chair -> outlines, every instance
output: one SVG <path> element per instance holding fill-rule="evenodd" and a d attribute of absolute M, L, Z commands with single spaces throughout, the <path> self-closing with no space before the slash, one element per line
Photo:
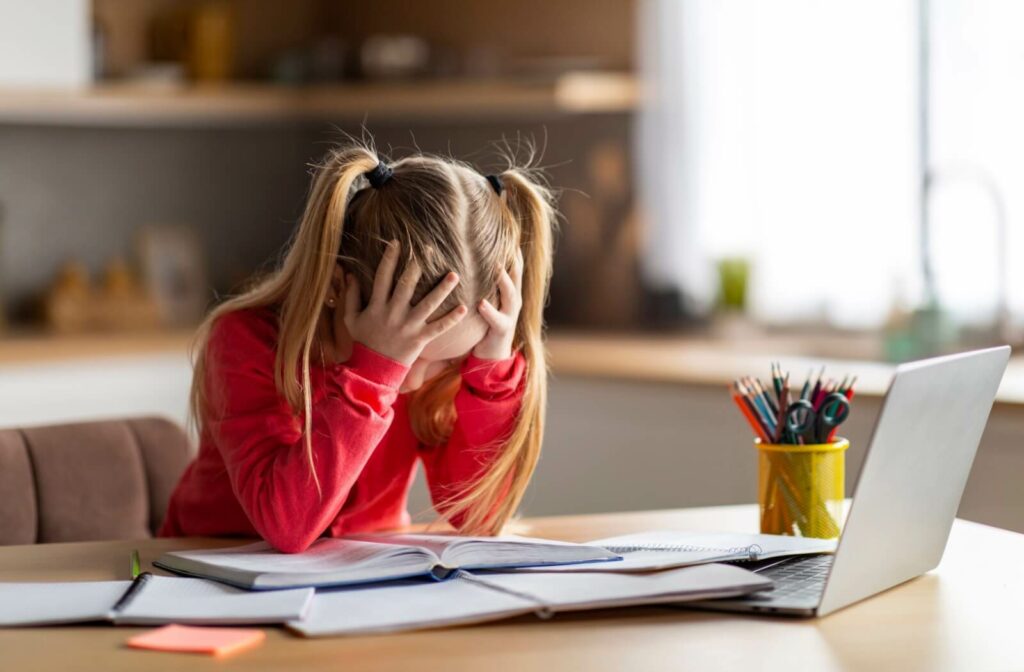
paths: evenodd
<path fill-rule="evenodd" d="M 0 430 L 0 545 L 97 540 L 146 538 L 155 535 L 163 520 L 172 490 L 193 454 L 191 443 L 182 428 L 170 421 L 158 418 L 140 418 L 119 420 Z"/>

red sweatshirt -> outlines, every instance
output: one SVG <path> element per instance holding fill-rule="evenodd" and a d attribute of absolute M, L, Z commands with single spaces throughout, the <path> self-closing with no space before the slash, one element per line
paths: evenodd
<path fill-rule="evenodd" d="M 303 432 L 303 421 L 276 390 L 273 373 L 278 329 L 276 315 L 267 308 L 227 314 L 214 325 L 207 347 L 208 416 L 204 419 L 198 455 L 183 475 L 172 496 L 160 536 L 260 536 L 283 552 L 301 552 L 319 537 L 397 528 L 408 524 L 407 499 L 418 459 L 423 459 L 434 505 L 483 473 L 510 432 L 520 405 L 525 362 L 521 354 L 497 362 L 468 356 L 461 368 L 462 386 L 455 399 L 458 420 L 446 445 L 423 446 L 412 433 L 406 396 L 398 391 L 409 368 L 357 343 L 348 362 L 312 369 L 312 449 L 322 494 L 318 493 L 311 475 Z"/>

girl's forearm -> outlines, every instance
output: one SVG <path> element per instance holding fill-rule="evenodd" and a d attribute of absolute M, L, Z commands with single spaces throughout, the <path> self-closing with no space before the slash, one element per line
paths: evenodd
<path fill-rule="evenodd" d="M 225 414 L 215 428 L 234 491 L 252 524 L 264 539 L 283 552 L 298 552 L 304 550 L 323 533 L 336 517 L 367 462 L 387 432 L 393 419 L 393 405 L 406 368 L 370 351 L 357 348 L 348 362 L 327 370 L 327 394 L 312 404 L 310 447 L 315 479 L 302 430 L 303 420 L 286 411 L 275 413 L 260 409 Z"/>

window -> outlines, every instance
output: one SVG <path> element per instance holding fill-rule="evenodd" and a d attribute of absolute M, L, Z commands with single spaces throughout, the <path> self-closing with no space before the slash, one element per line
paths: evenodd
<path fill-rule="evenodd" d="M 920 253 L 920 3 L 909 0 L 772 0 L 649 0 L 643 4 L 644 50 L 641 59 L 655 102 L 641 120 L 641 195 L 652 216 L 645 270 L 652 284 L 677 286 L 707 305 L 714 293 L 713 259 L 741 255 L 752 261 L 749 297 L 751 314 L 767 323 L 822 322 L 849 328 L 879 327 L 897 303 L 914 306 L 924 297 Z M 939 298 L 963 320 L 991 321 L 999 295 L 996 217 L 1000 200 L 1005 205 L 1009 267 L 1010 303 L 1018 315 L 1024 314 L 1024 165 L 1017 157 L 1024 156 L 1024 42 L 1014 35 L 1024 23 L 1024 5 L 1010 0 L 934 0 L 931 10 L 931 203 L 932 258 Z"/>

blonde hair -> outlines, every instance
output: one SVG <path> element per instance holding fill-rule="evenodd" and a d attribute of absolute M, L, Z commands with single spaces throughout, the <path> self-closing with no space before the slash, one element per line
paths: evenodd
<path fill-rule="evenodd" d="M 497 534 L 516 511 L 537 463 L 543 436 L 547 388 L 547 364 L 543 336 L 543 312 L 551 276 L 553 228 L 556 220 L 551 191 L 529 171 L 511 166 L 499 175 L 504 187 L 500 194 L 475 170 L 452 160 L 418 154 L 392 163 L 393 177 L 378 188 L 365 187 L 361 177 L 380 163 L 371 147 L 353 144 L 332 149 L 315 169 L 304 214 L 279 268 L 243 293 L 217 306 L 200 326 L 194 345 L 194 375 L 190 396 L 191 415 L 201 430 L 208 411 L 206 397 L 206 347 L 212 328 L 220 317 L 235 311 L 263 307 L 277 307 L 279 327 L 274 376 L 276 389 L 305 421 L 304 436 L 311 477 L 319 490 L 311 441 L 311 356 L 333 271 L 339 262 L 358 278 L 365 302 L 372 287 L 373 275 L 388 240 L 397 239 L 404 253 L 397 272 L 414 259 L 424 271 L 413 300 L 418 301 L 450 270 L 463 279 L 439 310 L 442 314 L 459 303 L 473 307 L 483 298 L 495 299 L 499 268 L 511 268 L 517 253 L 523 254 L 522 306 L 513 343 L 527 361 L 522 403 L 510 433 L 486 472 L 476 482 L 463 484 L 436 507 L 469 534 Z M 440 445 L 450 436 L 456 417 L 454 398 L 461 383 L 458 368 L 451 366 L 410 396 L 411 427 L 419 440 L 428 445 Z"/>

